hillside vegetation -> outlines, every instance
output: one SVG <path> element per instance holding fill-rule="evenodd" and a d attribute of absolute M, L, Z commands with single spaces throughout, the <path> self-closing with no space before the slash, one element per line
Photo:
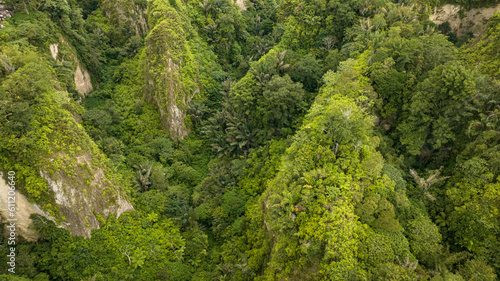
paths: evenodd
<path fill-rule="evenodd" d="M 500 84 L 498 45 L 500 14 L 494 14 L 481 34 L 455 34 L 445 23 L 436 24 L 428 18 L 433 7 L 449 3 L 462 5 L 464 9 L 498 4 L 498 1 L 336 0 L 252 0 L 235 3 L 229 0 L 9 0 L 4 5 L 16 11 L 0 31 L 0 171 L 15 170 L 17 187 L 33 206 L 39 206 L 46 215 L 31 215 L 37 241 L 31 242 L 19 236 L 16 245 L 16 275 L 0 266 L 0 280 L 454 280 L 497 280 L 500 275 Z M 87 70 L 93 91 L 83 93 L 76 84 Z M 8 263 L 7 235 L 1 237 L 0 264 Z"/>

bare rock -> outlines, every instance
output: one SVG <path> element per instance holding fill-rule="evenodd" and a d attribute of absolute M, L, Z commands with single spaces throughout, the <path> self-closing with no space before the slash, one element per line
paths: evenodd
<path fill-rule="evenodd" d="M 38 214 L 50 220 L 55 220 L 49 214 L 41 210 L 37 204 L 28 202 L 25 196 L 20 193 L 16 190 L 15 193 L 15 210 L 13 218 L 17 220 L 16 223 L 16 234 L 21 236 L 28 241 L 34 241 L 38 239 L 38 237 L 34 229 L 31 225 L 33 221 L 29 218 L 33 214 Z M 8 209 L 9 205 L 9 201 L 8 197 L 9 187 L 5 181 L 1 176 L 0 178 L 0 214 L 5 218 L 9 218 L 10 211 Z"/>
<path fill-rule="evenodd" d="M 75 83 L 75 87 L 78 92 L 84 96 L 86 95 L 93 90 L 93 87 L 91 81 L 90 75 L 87 70 L 83 69 L 78 65 L 76 70 L 75 73 L 74 81 Z"/>

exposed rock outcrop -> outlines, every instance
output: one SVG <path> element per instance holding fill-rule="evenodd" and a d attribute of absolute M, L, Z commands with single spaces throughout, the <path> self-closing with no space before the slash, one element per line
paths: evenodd
<path fill-rule="evenodd" d="M 51 141 L 49 150 L 36 155 L 36 167 L 41 178 L 47 182 L 48 192 L 59 209 L 58 218 L 62 227 L 70 230 L 72 235 L 90 237 L 92 229 L 99 229 L 98 215 L 105 219 L 111 215 L 118 215 L 134 208 L 124 197 L 121 188 L 126 184 L 119 175 L 110 168 L 107 158 L 90 138 L 82 127 L 76 121 L 71 114 L 63 109 L 69 97 L 63 92 L 54 93 L 59 100 L 60 112 L 51 123 L 64 124 L 57 127 L 46 137 Z M 63 143 L 59 142 L 66 137 Z"/>
<path fill-rule="evenodd" d="M 40 170 L 40 176 L 47 181 L 49 189 L 53 192 L 56 203 L 60 210 L 61 221 L 60 226 L 70 230 L 72 235 L 76 236 L 91 237 L 91 229 L 99 229 L 99 223 L 96 216 L 100 215 L 104 218 L 114 214 L 118 217 L 123 213 L 134 209 L 132 205 L 123 197 L 118 189 L 106 176 L 102 168 L 98 168 L 93 162 L 90 153 L 74 158 L 73 166 L 68 168 L 77 171 L 77 175 L 73 177 L 62 171 L 51 174 L 46 171 Z M 56 220 L 47 213 L 43 211 L 37 204 L 28 202 L 24 195 L 15 190 L 16 210 L 15 214 L 17 234 L 22 236 L 29 241 L 37 240 L 37 235 L 31 225 L 30 215 L 39 214 L 50 220 Z M 0 176 L 0 213 L 4 218 L 8 217 L 8 195 L 9 187 Z"/>
<path fill-rule="evenodd" d="M 93 86 L 91 80 L 90 74 L 80 63 L 77 57 L 72 51 L 72 49 L 68 42 L 62 37 L 58 43 L 54 43 L 49 46 L 52 58 L 57 61 L 60 62 L 67 60 L 71 60 L 76 67 L 74 70 L 74 79 L 75 89 L 84 97 L 93 90 Z M 68 57 L 60 57 L 59 52 L 60 46 L 70 51 Z"/>
<path fill-rule="evenodd" d="M 93 90 L 93 88 L 90 75 L 87 70 L 83 69 L 83 71 L 79 64 L 76 69 L 74 78 L 75 86 L 76 90 L 81 94 L 84 96 L 86 95 Z"/>
<path fill-rule="evenodd" d="M 4 23 L 1 23 L 4 21 L 8 18 L 12 17 L 13 14 L 14 13 L 2 4 L 0 4 L 0 28 L 2 28 L 4 27 Z"/>
<path fill-rule="evenodd" d="M 50 47 L 49 46 L 51 52 L 51 56 L 52 56 L 54 60 L 58 61 L 58 57 L 57 59 L 59 52 L 59 44 L 57 43 L 53 43 L 55 44 L 51 44 Z"/>
<path fill-rule="evenodd" d="M 55 220 L 49 214 L 41 210 L 37 204 L 28 202 L 24 195 L 23 195 L 16 190 L 15 193 L 15 205 L 16 210 L 13 218 L 17 220 L 16 223 L 16 234 L 21 236 L 28 241 L 35 241 L 38 237 L 32 226 L 31 228 L 32 221 L 29 217 L 33 214 L 38 214 L 45 217 L 50 220 Z M 9 205 L 8 201 L 8 197 L 9 187 L 3 178 L 0 175 L 0 215 L 5 218 L 8 218 L 10 213 L 8 209 Z"/>
<path fill-rule="evenodd" d="M 239 7 L 241 11 L 245 11 L 247 9 L 245 4 L 244 1 L 245 0 L 235 0 L 235 2 Z"/>
<path fill-rule="evenodd" d="M 152 29 L 146 38 L 146 67 L 145 80 L 148 99 L 152 101 L 157 105 L 162 119 L 162 123 L 172 139 L 183 139 L 190 131 L 185 125 L 188 104 L 200 90 L 197 75 L 199 71 L 197 63 L 194 59 L 188 39 L 189 29 L 187 20 L 174 9 L 164 2 L 153 7 L 152 15 L 149 20 Z"/>
<path fill-rule="evenodd" d="M 63 171 L 51 174 L 46 171 L 40 171 L 40 176 L 46 180 L 50 189 L 54 193 L 55 201 L 60 209 L 60 215 L 66 219 L 62 223 L 63 227 L 71 230 L 72 235 L 91 237 L 91 229 L 99 229 L 99 223 L 96 216 L 100 215 L 106 218 L 111 214 L 115 214 L 119 217 L 122 213 L 133 209 L 133 206 L 126 200 L 122 196 L 119 191 L 107 177 L 104 172 L 104 169 L 95 164 L 90 153 L 73 158 L 73 165 L 68 168 L 77 172 L 77 176 L 72 177 Z"/>
<path fill-rule="evenodd" d="M 122 27 L 123 26 L 130 26 L 134 32 L 136 36 L 143 37 L 148 33 L 148 27 L 146 19 L 146 15 L 147 11 L 145 7 L 141 7 L 141 6 L 135 3 L 138 1 L 130 0 L 103 0 L 101 6 L 102 10 L 104 11 L 106 15 L 114 25 Z"/>
<path fill-rule="evenodd" d="M 496 12 L 500 10 L 500 4 L 492 7 L 482 8 L 477 8 L 464 12 L 464 17 L 460 17 L 460 11 L 462 7 L 458 5 L 447 4 L 440 7 L 436 7 L 430 16 L 430 20 L 437 24 L 441 24 L 449 21 L 452 32 L 456 32 L 459 36 L 469 32 L 473 32 L 474 36 L 478 36 L 484 29 L 489 18 L 491 18 Z"/>
<path fill-rule="evenodd" d="M 125 199 L 123 190 L 128 184 L 112 167 L 107 158 L 88 135 L 82 125 L 76 121 L 72 110 L 78 110 L 67 92 L 61 90 L 53 75 L 54 71 L 51 64 L 41 59 L 36 52 L 26 58 L 30 61 L 15 71 L 30 78 L 25 81 L 25 87 L 5 94 L 2 102 L 7 109 L 13 108 L 16 102 L 31 102 L 30 127 L 25 131 L 15 131 L 1 130 L 0 139 L 4 144 L 8 138 L 13 144 L 0 147 L 1 169 L 15 169 L 18 188 L 29 200 L 33 200 L 44 211 L 54 216 L 58 225 L 70 230 L 72 235 L 90 237 L 92 229 L 99 229 L 99 216 L 103 219 L 134 209 L 132 205 Z M 29 222 L 28 218 L 31 213 L 41 213 L 36 210 L 30 210 L 25 203 L 22 208 L 26 210 L 24 231 L 28 237 L 35 239 L 27 226 Z M 3 83 L 13 83 L 8 79 L 18 79 L 13 74 L 4 79 Z M 4 128 L 9 121 L 4 119 L 0 121 L 0 128 Z M 24 89 L 36 89 L 31 91 Z"/>

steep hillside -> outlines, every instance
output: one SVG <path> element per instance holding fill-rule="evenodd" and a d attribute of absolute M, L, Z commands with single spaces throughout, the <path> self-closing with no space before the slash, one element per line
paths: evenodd
<path fill-rule="evenodd" d="M 153 27 L 145 40 L 146 48 L 146 71 L 145 78 L 149 97 L 157 106 L 161 116 L 163 125 L 172 139 L 183 139 L 189 131 L 185 124 L 188 105 L 191 101 L 200 91 L 200 85 L 198 84 L 199 70 L 198 62 L 191 51 L 193 44 L 188 41 L 189 34 L 192 30 L 189 22 L 184 15 L 180 14 L 166 1 L 156 1 L 150 7 L 149 25 Z"/>
<path fill-rule="evenodd" d="M 147 22 L 147 1 L 142 1 L 122 0 L 118 1 L 104 0 L 100 5 L 101 10 L 105 13 L 106 17 L 110 19 L 111 23 L 121 29 L 126 29 L 136 36 L 142 37 L 146 35 L 149 29 Z"/>
<path fill-rule="evenodd" d="M 465 50 L 467 59 L 471 64 L 476 66 L 483 72 L 500 79 L 500 72 L 499 68 L 500 56 L 498 51 L 499 45 L 499 38 L 500 34 L 499 30 L 500 22 L 500 12 L 494 15 L 491 19 L 484 34 L 475 40 L 473 40 Z"/>
<path fill-rule="evenodd" d="M 29 198 L 38 202 L 42 208 L 58 218 L 60 223 L 72 231 L 72 235 L 81 235 L 89 237 L 91 229 L 99 228 L 96 214 L 106 217 L 110 214 L 120 213 L 133 208 L 123 197 L 120 190 L 121 179 L 108 168 L 106 157 L 102 155 L 82 127 L 75 119 L 80 109 L 69 97 L 55 78 L 55 71 L 46 60 L 39 60 L 40 54 L 16 45 L 2 48 L 2 56 L 4 63 L 4 70 L 1 85 L 2 105 L 2 115 L 7 117 L 2 121 L 2 147 L 1 162 L 3 171 L 17 170 L 21 189 Z"/>
<path fill-rule="evenodd" d="M 50 45 L 50 52 L 53 59 L 57 62 L 63 64 L 69 64 L 73 66 L 71 70 L 74 74 L 74 89 L 83 97 L 92 91 L 94 87 L 93 86 L 89 72 L 86 69 L 80 62 L 75 54 L 75 49 L 63 38 L 65 37 L 60 37 L 58 41 Z"/>
<path fill-rule="evenodd" d="M 473 8 L 466 11 L 461 11 L 465 8 L 459 5 L 447 4 L 440 7 L 434 7 L 430 16 L 430 20 L 439 25 L 445 23 L 449 23 L 449 28 L 459 36 L 463 35 L 470 32 L 475 36 L 480 35 L 485 29 L 488 21 L 496 12 L 500 10 L 500 4 L 491 7 L 477 8 Z"/>
<path fill-rule="evenodd" d="M 0 236 L 0 264 L 0 280 L 258 280 L 418 280 L 422 281 L 465 280 L 496 281 L 500 275 L 500 130 L 498 64 L 498 1 L 460 0 L 281 0 L 146 0 L 9 0 L 4 4 L 15 12 L 1 24 L 0 37 L 0 168 L 4 178 L 0 180 L 0 226 L 5 227 L 10 213 L 7 171 L 16 171 L 17 224 L 15 245 L 9 245 L 11 230 Z"/>
<path fill-rule="evenodd" d="M 16 204 L 17 211 L 15 214 L 15 219 L 17 219 L 17 234 L 21 236 L 28 241 L 34 241 L 38 239 L 37 233 L 32 226 L 32 221 L 30 218 L 31 215 L 36 214 L 40 215 L 50 220 L 55 220 L 49 214 L 41 210 L 39 206 L 35 203 L 31 203 L 27 200 L 25 196 L 18 191 L 15 192 Z M 9 217 L 9 201 L 8 197 L 9 187 L 4 179 L 2 174 L 2 179 L 0 179 L 0 192 L 1 190 L 0 199 L 0 214 L 4 219 Z M 12 204 L 12 200 L 10 203 Z"/>

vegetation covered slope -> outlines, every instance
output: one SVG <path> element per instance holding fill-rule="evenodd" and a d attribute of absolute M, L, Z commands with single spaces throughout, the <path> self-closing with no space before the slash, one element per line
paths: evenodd
<path fill-rule="evenodd" d="M 186 1 L 78 0 L 20 1 L 6 3 L 19 9 L 0 32 L 1 48 L 0 128 L 3 140 L 0 148 L 1 170 L 14 169 L 21 176 L 20 188 L 31 200 L 60 215 L 56 224 L 36 215 L 32 221 L 40 239 L 35 243 L 18 240 L 16 276 L 0 276 L 7 280 L 230 280 L 494 280 L 500 273 L 500 223 L 498 102 L 500 85 L 494 70 L 497 16 L 491 18 L 488 32 L 465 45 L 428 19 L 429 7 L 445 1 L 321 1 L 255 0 L 245 2 L 246 10 L 227 0 Z M 64 230 L 64 204 L 48 189 L 55 177 L 63 178 L 68 185 L 81 186 L 86 202 L 76 202 L 83 209 L 112 202 L 118 197 L 93 194 L 91 177 L 102 179 L 101 189 L 115 190 L 129 199 L 135 209 L 117 216 L 95 214 L 88 240 Z M 73 67 L 52 59 L 49 46 L 64 37 L 76 58 L 90 71 L 95 90 L 83 98 L 73 88 Z M 1 247 L 0 262 L 6 263 L 7 247 Z M 477 1 L 461 1 L 464 6 L 477 6 Z"/>
<path fill-rule="evenodd" d="M 12 44 L 4 47 L 2 55 L 4 70 L 1 86 L 2 106 L 1 111 L 4 118 L 1 123 L 2 139 L 1 156 L 2 170 L 13 170 L 18 172 L 17 181 L 26 195 L 35 201 L 52 216 L 57 216 L 61 223 L 71 230 L 73 235 L 90 236 L 90 230 L 100 227 L 95 215 L 107 216 L 111 213 L 120 213 L 134 208 L 123 197 L 121 190 L 124 183 L 119 175 L 112 171 L 107 159 L 99 150 L 76 119 L 82 109 L 72 100 L 57 79 L 55 70 L 46 59 L 40 59 L 40 54 L 19 44 Z"/>
<path fill-rule="evenodd" d="M 473 65 L 477 65 L 481 70 L 481 71 L 490 75 L 498 79 L 500 75 L 498 64 L 499 62 L 499 55 L 497 51 L 499 46 L 498 39 L 500 35 L 499 27 L 500 25 L 500 16 L 498 13 L 490 19 L 487 31 L 479 38 L 471 42 L 471 47 L 466 52 L 470 54 L 467 57 L 468 61 Z"/>

